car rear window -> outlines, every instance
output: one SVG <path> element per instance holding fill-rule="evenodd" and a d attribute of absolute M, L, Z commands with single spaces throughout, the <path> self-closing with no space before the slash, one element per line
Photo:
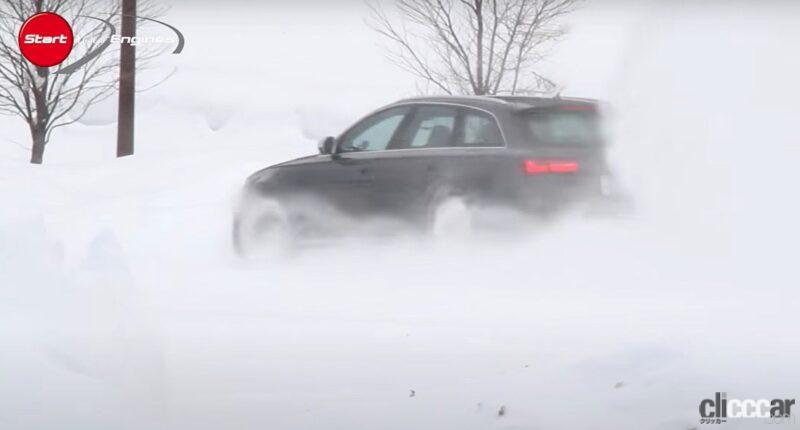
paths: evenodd
<path fill-rule="evenodd" d="M 592 145 L 601 144 L 602 136 L 600 125 L 600 118 L 596 110 L 592 107 L 559 107 L 553 108 L 532 110 L 525 113 L 525 118 L 533 143 L 540 145 L 556 146 L 561 145 Z"/>

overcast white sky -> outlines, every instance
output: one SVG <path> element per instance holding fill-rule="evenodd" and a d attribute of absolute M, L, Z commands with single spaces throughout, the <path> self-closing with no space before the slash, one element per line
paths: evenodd
<path fill-rule="evenodd" d="M 216 101 L 227 100 L 235 104 L 256 105 L 260 110 L 268 107 L 283 108 L 291 100 L 301 104 L 373 106 L 416 94 L 415 78 L 388 61 L 384 54 L 386 44 L 364 21 L 369 11 L 363 2 L 301 3 L 293 7 L 278 5 L 272 2 L 246 6 L 242 3 L 208 9 L 189 2 L 175 3 L 169 15 L 171 21 L 187 34 L 187 48 L 181 59 L 174 59 L 181 71 L 169 85 L 169 95 L 198 97 L 197 84 L 203 83 L 203 92 Z M 564 87 L 567 94 L 606 98 L 611 83 L 619 72 L 621 57 L 630 44 L 630 34 L 647 12 L 646 2 L 617 4 L 593 1 L 564 22 L 572 29 L 543 68 Z"/>

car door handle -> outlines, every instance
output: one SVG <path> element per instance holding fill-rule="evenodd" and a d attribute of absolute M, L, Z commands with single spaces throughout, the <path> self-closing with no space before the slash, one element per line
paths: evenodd
<path fill-rule="evenodd" d="M 348 182 L 354 185 L 361 186 L 369 186 L 373 184 L 375 178 L 371 174 L 370 170 L 366 168 L 360 168 L 357 175 L 351 178 Z"/>
<path fill-rule="evenodd" d="M 373 183 L 375 178 L 374 177 L 369 169 L 361 169 L 360 174 L 360 182 L 364 183 L 365 184 L 371 184 Z"/>

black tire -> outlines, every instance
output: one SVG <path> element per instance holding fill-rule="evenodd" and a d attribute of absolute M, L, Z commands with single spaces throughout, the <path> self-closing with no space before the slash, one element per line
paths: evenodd
<path fill-rule="evenodd" d="M 287 212 L 282 204 L 278 200 L 260 197 L 254 197 L 242 203 L 234 218 L 232 229 L 232 239 L 233 249 L 239 257 L 247 259 L 270 259 L 282 256 L 290 249 L 293 239 L 290 220 Z"/>
<path fill-rule="evenodd" d="M 462 193 L 457 190 L 446 188 L 440 188 L 432 192 L 426 210 L 426 230 L 429 236 L 437 240 L 461 239 L 472 234 L 473 230 L 473 218 L 471 206 L 468 198 Z"/>

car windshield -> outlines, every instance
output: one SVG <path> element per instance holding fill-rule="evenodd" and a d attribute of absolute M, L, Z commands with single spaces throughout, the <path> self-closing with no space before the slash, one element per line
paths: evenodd
<path fill-rule="evenodd" d="M 532 143 L 544 145 L 592 145 L 599 144 L 602 140 L 599 115 L 594 108 L 574 107 L 558 107 L 560 108 L 539 109 L 526 112 L 526 120 L 532 139 Z"/>

